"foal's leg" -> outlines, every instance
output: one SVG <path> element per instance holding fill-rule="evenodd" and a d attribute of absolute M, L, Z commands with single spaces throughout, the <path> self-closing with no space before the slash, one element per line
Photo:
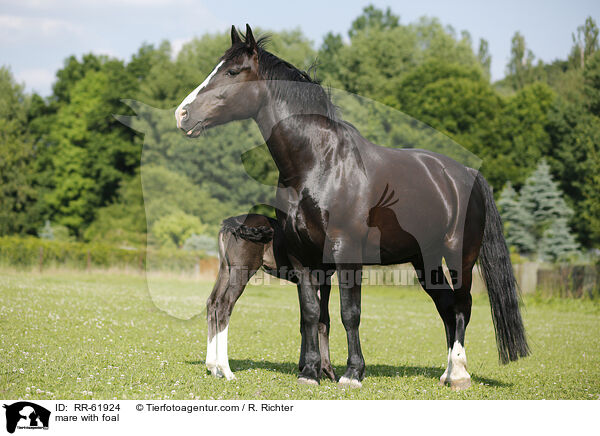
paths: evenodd
<path fill-rule="evenodd" d="M 229 286 L 229 266 L 224 257 L 222 257 L 216 281 L 212 291 L 207 301 L 207 325 L 208 323 L 207 340 L 206 366 L 213 376 L 219 376 L 217 369 L 217 309 L 218 301 L 222 299 Z"/>
<path fill-rule="evenodd" d="M 243 292 L 248 282 L 258 269 L 255 264 L 249 261 L 248 265 L 238 266 L 230 266 L 229 275 L 228 286 L 224 293 L 221 294 L 221 298 L 217 300 L 216 308 L 217 322 L 217 333 L 216 337 L 217 349 L 217 360 L 216 367 L 218 376 L 223 376 L 228 380 L 236 379 L 229 366 L 228 355 L 228 326 L 233 309 L 237 301 Z"/>
<path fill-rule="evenodd" d="M 330 361 L 329 342 L 330 323 L 329 308 L 329 300 L 331 288 L 331 283 L 328 281 L 320 286 L 320 316 L 318 330 L 319 328 L 319 346 L 321 358 L 321 369 L 323 374 L 324 374 L 333 381 L 336 381 L 336 376 Z"/>
<path fill-rule="evenodd" d="M 228 234 L 221 232 L 219 236 L 220 253 L 221 261 L 217 281 L 207 302 L 208 340 L 206 365 L 209 371 L 215 376 L 224 377 L 230 380 L 235 378 L 229 366 L 228 357 L 228 326 L 233 307 L 243 292 L 247 283 L 262 264 L 263 246 L 237 238 L 233 238 Z"/>
<path fill-rule="evenodd" d="M 330 361 L 329 342 L 330 321 L 328 304 L 330 295 L 331 284 L 324 284 L 319 287 L 320 311 L 320 315 L 318 327 L 319 337 L 319 350 L 321 358 L 321 372 L 326 376 L 333 381 L 337 381 L 336 375 Z M 301 373 L 304 369 L 305 363 L 306 343 L 304 335 L 302 333 L 303 318 L 301 313 L 300 327 L 301 337 L 301 348 L 299 364 L 299 370 Z M 300 296 L 300 285 L 298 285 L 299 298 Z"/>
<path fill-rule="evenodd" d="M 300 373 L 304 370 L 305 364 L 306 342 L 305 337 L 303 331 L 304 320 L 302 314 L 302 309 L 300 312 L 300 324 L 301 344 L 301 348 L 300 352 L 299 365 L 298 365 Z M 301 301 L 301 287 L 298 283 L 297 288 L 299 301 Z"/>

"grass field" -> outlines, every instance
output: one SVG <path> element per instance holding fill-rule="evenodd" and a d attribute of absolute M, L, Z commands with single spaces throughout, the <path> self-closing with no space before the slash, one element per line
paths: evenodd
<path fill-rule="evenodd" d="M 466 349 L 473 386 L 467 391 L 455 392 L 436 384 L 445 367 L 446 353 L 442 324 L 428 296 L 415 288 L 368 287 L 363 290 L 362 345 L 367 367 L 362 389 L 343 389 L 325 379 L 316 387 L 297 385 L 296 375 L 300 341 L 297 294 L 294 286 L 250 286 L 236 306 L 229 329 L 229 362 L 238 380 L 230 382 L 207 375 L 205 369 L 206 325 L 204 313 L 187 321 L 175 318 L 158 309 L 151 300 L 143 276 L 91 273 L 22 273 L 2 270 L 0 277 L 0 399 L 406 399 L 600 399 L 600 305 L 594 301 L 525 299 L 524 317 L 533 353 L 531 357 L 506 366 L 499 365 L 486 295 L 475 295 L 472 319 L 467 331 Z M 338 292 L 334 290 L 331 303 L 332 320 L 331 355 L 337 374 L 342 375 L 347 355 L 344 330 L 340 320 Z M 200 306 L 200 297 L 194 297 L 193 288 L 204 296 L 213 283 L 179 278 L 163 278 L 164 286 L 191 290 L 190 301 Z"/>

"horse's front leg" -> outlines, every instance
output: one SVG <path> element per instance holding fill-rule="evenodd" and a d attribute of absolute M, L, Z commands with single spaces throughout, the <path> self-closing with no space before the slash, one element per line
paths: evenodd
<path fill-rule="evenodd" d="M 321 358 L 321 369 L 323 374 L 333 381 L 337 380 L 334 370 L 330 361 L 329 342 L 330 325 L 329 306 L 328 308 L 331 286 L 330 281 L 330 277 L 327 277 L 326 282 L 320 286 L 319 292 L 320 294 L 320 308 L 319 331 L 319 346 Z"/>
<path fill-rule="evenodd" d="M 362 387 L 361 381 L 364 377 L 365 371 L 365 364 L 361 349 L 359 334 L 359 330 L 361 310 L 361 287 L 362 265 L 358 264 L 346 264 L 337 267 L 340 292 L 341 314 L 343 324 L 347 334 L 348 352 L 347 369 L 343 376 L 339 379 L 339 384 L 354 387 Z"/>
<path fill-rule="evenodd" d="M 301 314 L 301 324 L 302 346 L 299 366 L 300 370 L 298 381 L 304 384 L 318 384 L 321 370 L 321 359 L 319 347 L 319 333 L 318 328 L 320 313 L 320 303 L 317 294 L 318 286 L 313 281 L 310 271 L 303 268 L 300 270 L 296 268 L 299 276 L 298 291 Z"/>

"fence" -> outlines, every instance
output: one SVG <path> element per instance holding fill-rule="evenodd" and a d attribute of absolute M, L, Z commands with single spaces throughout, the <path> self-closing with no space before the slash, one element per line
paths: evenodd
<path fill-rule="evenodd" d="M 526 262 L 513 265 L 515 275 L 519 288 L 523 294 L 530 294 L 539 293 L 543 295 L 577 298 L 587 297 L 592 298 L 600 296 L 600 265 L 555 265 L 536 262 Z M 363 276 L 363 284 L 378 285 L 411 286 L 420 286 L 413 268 L 409 264 L 389 267 L 366 267 Z M 477 264 L 473 276 L 472 293 L 487 292 Z"/>
<path fill-rule="evenodd" d="M 218 262 L 214 257 L 210 257 L 201 252 L 178 250 L 158 250 L 137 248 L 133 249 L 113 247 L 109 245 L 51 241 L 30 237 L 0 236 L 0 265 L 20 268 L 41 270 L 51 267 L 65 267 L 78 269 L 111 268 L 132 269 L 142 271 L 165 271 L 195 274 L 209 280 L 215 278 L 218 268 Z M 578 298 L 585 297 L 593 298 L 600 296 L 600 265 L 552 265 L 532 262 L 514 264 L 515 277 L 523 294 L 532 294 L 538 292 L 544 295 Z M 391 266 L 369 266 L 364 268 L 363 277 L 363 285 L 419 286 L 416 274 L 410 264 Z M 472 293 L 486 292 L 477 265 L 473 275 Z M 252 282 L 257 284 L 270 283 L 273 278 L 259 273 Z"/>

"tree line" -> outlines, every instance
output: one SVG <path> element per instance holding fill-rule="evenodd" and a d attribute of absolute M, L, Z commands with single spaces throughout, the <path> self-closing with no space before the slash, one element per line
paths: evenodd
<path fill-rule="evenodd" d="M 221 219 L 234 212 L 242 213 L 265 201 L 276 181 L 276 170 L 252 122 L 236 123 L 206 132 L 199 145 L 173 130 L 172 109 L 209 74 L 230 42 L 227 31 L 190 40 L 177 54 L 167 40 L 157 45 L 145 44 L 127 60 L 92 54 L 67 58 L 57 74 L 49 97 L 26 93 L 5 65 L 0 72 L 0 235 L 26 234 L 136 246 L 146 243 L 181 246 L 205 243 L 200 235 L 214 235 Z M 574 30 L 572 50 L 564 58 L 548 63 L 537 60 L 518 31 L 511 40 L 511 54 L 504 79 L 493 83 L 490 78 L 491 58 L 486 40 L 474 42 L 468 32 L 458 32 L 433 17 L 406 24 L 391 10 L 368 6 L 350 25 L 346 36 L 329 32 L 317 47 L 298 29 L 272 33 L 268 50 L 319 78 L 323 85 L 363 96 L 431 126 L 483 160 L 480 169 L 499 194 L 509 181 L 514 192 L 527 192 L 527 179 L 542 161 L 565 197 L 560 224 L 576 237 L 573 243 L 588 249 L 600 246 L 600 61 L 598 27 L 591 17 Z M 384 146 L 419 146 L 419 142 L 393 143 L 402 136 L 397 127 L 382 120 L 357 120 L 358 127 Z M 141 109 L 122 100 L 135 100 L 157 109 L 140 117 Z M 113 113 L 133 117 L 125 125 Z M 240 137 L 248 138 L 253 147 L 238 142 Z M 247 183 L 249 175 L 264 184 Z M 561 227 L 553 232 L 559 235 L 566 229 Z"/>

